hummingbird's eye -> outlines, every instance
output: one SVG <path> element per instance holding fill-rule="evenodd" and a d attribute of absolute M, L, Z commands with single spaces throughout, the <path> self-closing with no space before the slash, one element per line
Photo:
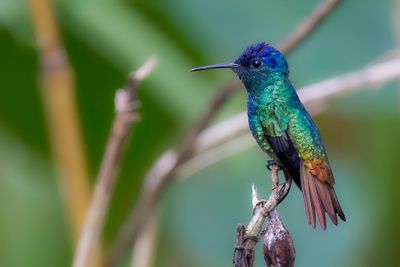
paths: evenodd
<path fill-rule="evenodd" d="M 259 68 L 261 66 L 261 62 L 259 60 L 255 60 L 252 62 L 252 66 L 256 68 Z"/>

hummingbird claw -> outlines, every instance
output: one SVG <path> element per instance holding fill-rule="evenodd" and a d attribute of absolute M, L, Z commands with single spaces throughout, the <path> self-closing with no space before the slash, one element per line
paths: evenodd
<path fill-rule="evenodd" d="M 276 160 L 267 160 L 266 166 L 268 170 L 272 171 L 272 166 L 275 164 Z"/>
<path fill-rule="evenodd" d="M 276 165 L 277 166 L 279 167 L 279 170 L 282 170 L 282 165 L 278 160 L 274 159 L 270 160 L 267 160 L 267 162 L 266 166 L 268 170 L 272 171 L 272 166 Z"/>
<path fill-rule="evenodd" d="M 256 208 L 260 206 L 263 207 L 266 205 L 267 201 L 268 200 L 262 199 L 258 201 L 253 207 L 252 212 L 254 216 L 256 209 Z"/>

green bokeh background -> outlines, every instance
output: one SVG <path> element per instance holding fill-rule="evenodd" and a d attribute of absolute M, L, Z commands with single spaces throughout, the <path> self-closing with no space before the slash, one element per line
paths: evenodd
<path fill-rule="evenodd" d="M 127 74 L 152 54 L 160 59 L 160 65 L 152 76 L 143 83 L 140 90 L 142 121 L 138 124 L 114 194 L 103 238 L 108 245 L 136 200 L 145 173 L 160 153 L 180 141 L 184 132 L 204 108 L 218 87 L 233 77 L 232 73 L 223 71 L 195 74 L 187 72 L 193 66 L 228 61 L 236 57 L 247 44 L 263 40 L 276 45 L 319 1 L 313 0 L 296 1 L 256 0 L 177 0 L 165 1 L 57 0 L 56 9 L 67 53 L 75 73 L 80 117 L 92 183 L 98 169 L 113 115 L 113 101 L 115 90 L 124 84 Z M 400 179 L 399 171 L 400 132 L 399 83 L 392 82 L 376 90 L 355 93 L 335 99 L 325 112 L 315 118 L 326 143 L 337 181 L 337 191 L 349 221 L 336 227 L 329 225 L 327 232 L 308 227 L 300 192 L 294 188 L 279 210 L 294 239 L 297 251 L 296 266 L 399 266 L 400 236 Z M 73 252 L 69 232 L 56 175 L 38 84 L 38 57 L 26 2 L 21 0 L 0 0 L 0 266 L 14 267 L 27 266 L 70 266 Z M 173 184 L 163 197 L 160 226 L 154 266 L 230 266 L 237 222 L 245 223 L 250 219 L 249 187 L 254 182 L 262 188 L 268 175 L 264 168 L 265 156 L 255 147 L 208 168 L 181 182 Z M 299 87 L 362 67 L 398 48 L 400 5 L 398 0 L 355 0 L 343 2 L 336 12 L 290 56 L 291 80 Z M 233 98 L 218 116 L 218 121 L 245 108 L 245 93 L 242 92 Z M 256 266 L 264 266 L 260 257 Z M 122 266 L 129 266 L 127 256 Z"/>

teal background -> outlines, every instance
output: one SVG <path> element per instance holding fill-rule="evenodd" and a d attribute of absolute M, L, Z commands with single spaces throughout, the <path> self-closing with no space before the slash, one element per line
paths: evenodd
<path fill-rule="evenodd" d="M 137 198 L 145 173 L 162 151 L 176 144 L 204 108 L 218 87 L 233 77 L 231 72 L 219 71 L 196 74 L 187 72 L 192 66 L 231 61 L 250 43 L 261 41 L 277 44 L 319 2 L 315 0 L 293 1 L 257 0 L 244 1 L 236 0 L 178 0 L 164 1 L 58 0 L 55 5 L 65 46 L 76 77 L 78 107 L 92 183 L 99 166 L 113 115 L 113 101 L 115 90 L 124 84 L 127 74 L 151 55 L 158 56 L 160 64 L 152 76 L 143 83 L 140 89 L 142 121 L 138 124 L 118 181 L 109 212 L 103 238 L 108 245 Z M 397 266 L 400 247 L 400 183 L 399 166 L 400 134 L 399 83 L 392 82 L 376 90 L 358 92 L 336 98 L 325 112 L 315 117 L 327 147 L 337 182 L 337 192 L 349 221 L 336 227 L 329 225 L 327 231 L 315 230 L 308 226 L 300 193 L 294 188 L 279 209 L 286 225 L 293 236 L 297 251 L 296 266 Z M 29 14 L 24 0 L 0 0 L 0 266 L 14 267 L 27 266 L 70 266 L 73 251 L 59 189 L 38 84 L 38 57 Z M 183 181 L 172 185 L 162 199 L 160 228 L 154 266 L 230 266 L 236 225 L 250 220 L 250 186 L 254 182 L 265 195 L 270 188 L 262 188 L 269 176 L 264 169 L 265 158 L 258 148 L 254 147 L 206 169 Z M 343 2 L 334 14 L 288 58 L 293 83 L 299 87 L 360 68 L 398 49 L 400 5 L 399 0 L 354 0 Z M 243 90 L 231 100 L 217 117 L 217 121 L 245 109 L 245 95 Z M 258 258 L 257 266 L 263 266 L 262 258 Z M 120 266 L 128 266 L 128 258 Z"/>

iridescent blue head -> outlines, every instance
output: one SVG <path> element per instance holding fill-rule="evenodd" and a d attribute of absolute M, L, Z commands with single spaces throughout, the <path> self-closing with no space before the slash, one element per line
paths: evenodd
<path fill-rule="evenodd" d="M 273 47 L 266 43 L 262 42 L 248 47 L 242 53 L 237 60 L 232 63 L 211 65 L 192 69 L 192 71 L 219 68 L 229 68 L 233 70 L 243 82 L 248 90 L 252 86 L 257 86 L 257 84 L 270 78 L 273 76 L 277 77 L 288 76 L 289 73 L 288 64 L 283 54 Z"/>

